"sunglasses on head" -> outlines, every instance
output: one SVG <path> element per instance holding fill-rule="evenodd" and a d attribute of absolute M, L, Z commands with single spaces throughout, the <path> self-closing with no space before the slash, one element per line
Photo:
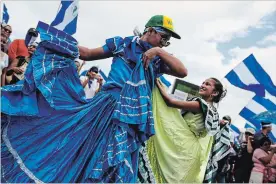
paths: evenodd
<path fill-rule="evenodd" d="M 12 33 L 12 31 L 4 27 L 3 26 L 4 31 L 10 34 Z"/>

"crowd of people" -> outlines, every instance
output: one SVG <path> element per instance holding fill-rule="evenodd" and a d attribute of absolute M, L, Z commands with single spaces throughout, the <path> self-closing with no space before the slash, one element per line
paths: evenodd
<path fill-rule="evenodd" d="M 159 79 L 161 75 L 166 74 L 182 78 L 189 74 L 184 62 L 162 48 L 170 45 L 170 38 L 181 39 L 180 35 L 176 33 L 171 18 L 163 15 L 155 15 L 148 20 L 142 33 L 135 31 L 135 36 L 108 38 L 102 47 L 90 49 L 76 44 L 76 40 L 66 33 L 44 24 L 36 29 L 30 27 L 24 39 L 17 39 L 10 41 L 12 26 L 1 23 L 1 84 L 2 88 L 1 129 L 2 138 L 1 151 L 1 182 L 29 183 L 33 182 L 72 183 L 120 182 L 127 183 L 228 183 L 276 183 L 276 148 L 268 136 L 271 129 L 271 122 L 262 122 L 262 131 L 257 133 L 250 127 L 239 138 L 235 137 L 230 127 L 232 121 L 230 116 L 226 115 L 220 118 L 216 105 L 226 96 L 226 90 L 218 79 L 211 77 L 206 79 L 200 86 L 199 93 L 200 97 L 194 97 L 185 101 L 178 100 L 167 94 L 166 88 Z M 113 57 L 111 68 L 107 80 L 103 80 L 98 67 L 93 66 L 82 75 L 80 73 L 86 62 Z"/>

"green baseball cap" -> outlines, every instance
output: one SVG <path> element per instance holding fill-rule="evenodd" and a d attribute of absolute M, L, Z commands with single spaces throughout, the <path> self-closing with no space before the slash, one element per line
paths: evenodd
<path fill-rule="evenodd" d="M 172 33 L 172 37 L 179 39 L 181 39 L 181 38 L 174 30 L 173 22 L 171 18 L 167 16 L 163 15 L 156 15 L 152 17 L 151 18 L 147 23 L 145 26 L 146 28 L 149 27 L 161 27 L 167 30 Z"/>

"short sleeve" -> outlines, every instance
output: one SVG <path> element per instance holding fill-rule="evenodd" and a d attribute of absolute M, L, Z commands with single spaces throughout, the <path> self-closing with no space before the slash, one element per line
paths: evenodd
<path fill-rule="evenodd" d="M 109 49 L 107 45 L 102 46 L 103 49 L 105 54 L 109 54 L 112 53 Z"/>
<path fill-rule="evenodd" d="M 106 38 L 106 43 L 103 47 L 105 53 L 112 53 L 114 55 L 122 51 L 123 51 L 124 45 L 124 39 L 121 37 L 115 37 L 107 39 Z"/>
<path fill-rule="evenodd" d="M 200 105 L 201 111 L 202 111 L 204 115 L 204 120 L 205 118 L 207 113 L 208 107 L 207 103 L 202 99 L 198 98 L 194 98 L 194 101 L 198 101 Z"/>
<path fill-rule="evenodd" d="M 14 40 L 9 46 L 8 51 L 8 55 L 11 60 L 14 60 L 16 58 L 17 46 L 18 40 Z"/>
<path fill-rule="evenodd" d="M 254 157 L 259 160 L 261 158 L 267 156 L 264 151 L 259 148 L 255 150 L 253 154 L 253 158 Z"/>
<path fill-rule="evenodd" d="M 205 124 L 205 127 L 208 133 L 208 135 L 212 136 L 216 134 L 219 130 L 219 115 L 217 111 L 214 107 L 210 105 L 204 100 L 196 97 L 192 100 L 197 101 L 200 103 L 200 107 L 203 113 L 204 120 Z"/>
<path fill-rule="evenodd" d="M 86 76 L 81 76 L 80 79 L 81 83 L 82 83 L 86 80 Z"/>

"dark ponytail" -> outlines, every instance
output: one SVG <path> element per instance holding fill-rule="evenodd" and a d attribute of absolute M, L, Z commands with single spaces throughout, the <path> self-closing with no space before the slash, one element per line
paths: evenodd
<path fill-rule="evenodd" d="M 216 103 L 217 103 L 223 98 L 226 96 L 227 90 L 224 90 L 223 87 L 222 83 L 217 79 L 215 78 L 210 78 L 215 81 L 215 91 L 219 92 L 218 93 L 218 95 L 213 97 L 213 101 Z"/>

